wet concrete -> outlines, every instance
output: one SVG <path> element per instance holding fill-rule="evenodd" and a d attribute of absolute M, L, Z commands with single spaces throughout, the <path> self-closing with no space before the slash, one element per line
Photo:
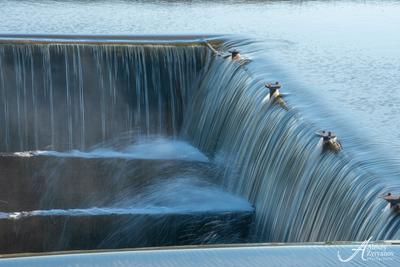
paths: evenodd
<path fill-rule="evenodd" d="M 133 160 L 109 158 L 105 159 L 91 158 L 63 158 L 47 156 L 24 157 L 4 154 L 0 156 L 0 204 L 0 212 L 25 211 L 43 209 L 59 209 L 100 207 L 111 203 L 120 201 L 121 199 L 134 196 L 151 184 L 180 175 L 201 177 L 215 183 L 218 179 L 215 175 L 213 168 L 206 163 L 168 160 Z"/>
<path fill-rule="evenodd" d="M 0 219 L 0 254 L 13 253 L 43 252 L 73 250 L 107 249 L 158 246 L 201 244 L 230 243 L 244 242 L 248 235 L 248 231 L 252 218 L 252 212 L 206 212 L 202 213 L 175 214 L 171 213 L 163 214 L 135 214 L 71 216 L 67 215 L 49 216 L 28 216 L 17 219 Z"/>

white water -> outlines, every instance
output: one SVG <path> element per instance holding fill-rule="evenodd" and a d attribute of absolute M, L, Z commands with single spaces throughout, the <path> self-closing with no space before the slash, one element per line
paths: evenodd
<path fill-rule="evenodd" d="M 87 151 L 74 150 L 66 152 L 52 151 L 44 151 L 20 152 L 15 152 L 14 155 L 21 156 L 43 156 L 66 157 L 89 158 L 111 158 L 134 159 L 172 160 L 180 160 L 193 161 L 208 162 L 208 158 L 196 148 L 183 141 L 161 138 L 151 139 L 145 138 L 134 144 L 130 145 L 125 148 L 118 150 L 111 148 L 97 148 Z"/>
<path fill-rule="evenodd" d="M 117 203 L 108 207 L 95 207 L 84 209 L 55 209 L 13 212 L 5 213 L 0 211 L 0 219 L 20 219 L 25 217 L 38 216 L 88 216 L 111 215 L 124 215 L 179 214 L 188 214 L 203 213 L 226 212 L 253 211 L 252 206 L 244 199 L 229 193 L 214 185 L 209 184 L 194 177 L 182 177 L 164 181 L 148 187 L 144 192 L 130 199 L 124 199 Z"/>

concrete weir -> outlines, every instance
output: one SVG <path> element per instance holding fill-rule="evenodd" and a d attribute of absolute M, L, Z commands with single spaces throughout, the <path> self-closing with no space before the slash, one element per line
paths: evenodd
<path fill-rule="evenodd" d="M 0 253 L 11 253 L 93 249 L 108 249 L 153 246 L 226 243 L 246 242 L 253 214 L 252 208 L 240 200 L 241 206 L 230 206 L 222 201 L 234 202 L 238 199 L 216 187 L 217 179 L 216 173 L 209 163 L 183 160 L 157 160 L 101 158 L 61 157 L 27 154 L 4 154 L 0 156 L 0 194 L 4 200 L 0 214 Z M 216 198 L 219 193 L 225 194 L 229 197 Z"/>
<path fill-rule="evenodd" d="M 4 202 L 1 207 L 2 212 L 26 211 L 46 209 L 64 209 L 100 207 L 124 202 L 127 197 L 133 198 L 153 185 L 163 181 L 167 181 L 183 174 L 187 177 L 200 177 L 211 182 L 217 182 L 213 169 L 206 162 L 197 162 L 173 160 L 154 160 L 132 159 L 104 158 L 63 157 L 45 156 L 32 156 L 28 157 L 2 154 L 0 158 L 0 194 Z"/>
<path fill-rule="evenodd" d="M 345 150 L 338 153 L 321 153 L 320 138 L 316 137 L 314 126 L 294 108 L 285 109 L 271 102 L 262 101 L 270 93 L 264 88 L 265 79 L 275 81 L 275 71 L 253 57 L 245 41 L 217 37 L 167 38 L 135 37 L 0 36 L 0 153 L 0 191 L 1 243 L 5 252 L 53 251 L 65 250 L 191 244 L 213 244 L 243 242 L 299 242 L 385 240 L 400 239 L 400 226 L 397 213 L 383 211 L 384 203 L 378 197 L 390 184 L 392 193 L 400 188 L 397 180 L 387 181 L 369 169 Z M 231 60 L 222 55 L 234 47 L 241 49 L 244 61 Z M 214 50 L 206 45 L 207 40 Z"/>
<path fill-rule="evenodd" d="M 373 267 L 388 266 L 398 266 L 400 262 L 400 247 L 393 242 L 370 243 L 372 253 L 368 255 L 359 253 L 350 259 L 355 249 L 360 248 L 361 243 L 346 242 L 348 243 L 336 244 L 310 243 L 306 244 L 259 244 L 224 246 L 182 247 L 141 249 L 137 250 L 101 251 L 96 253 L 54 254 L 36 255 L 38 254 L 20 256 L 13 255 L 0 261 L 0 266 L 9 267 L 48 267 L 57 266 L 61 267 L 76 266 L 83 267 L 96 266 L 100 267 L 111 266 L 141 266 L 145 267 L 194 266 L 205 266 L 209 267 L 230 266 L 244 267 L 253 266 L 257 267 L 272 266 L 308 266 L 312 267 L 329 266 L 369 266 Z"/>
<path fill-rule="evenodd" d="M 247 201 L 222 189 L 219 171 L 201 151 L 181 139 L 181 129 L 192 88 L 208 62 L 210 52 L 203 40 L 204 36 L 171 37 L 87 36 L 0 36 L 0 253 L 43 252 L 67 250 L 129 248 L 135 247 L 246 242 L 253 216 L 253 208 Z"/>
<path fill-rule="evenodd" d="M 51 211 L 50 214 L 34 212 L 32 214 L 26 213 L 18 216 L 14 214 L 10 217 L 0 219 L 0 250 L 2 254 L 9 253 L 45 252 L 71 250 L 107 249 L 180 245 L 245 242 L 248 233 L 247 229 L 251 220 L 252 212 L 229 212 L 196 212 L 184 214 L 167 213 L 157 214 L 139 214 L 120 213 L 111 210 L 109 214 L 95 214 L 90 210 L 86 211 L 80 210 L 79 214 L 71 214 L 67 212 L 54 215 L 58 211 Z"/>

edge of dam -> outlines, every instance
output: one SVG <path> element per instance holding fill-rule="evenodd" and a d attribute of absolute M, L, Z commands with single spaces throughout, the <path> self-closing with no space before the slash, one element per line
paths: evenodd
<path fill-rule="evenodd" d="M 11 34 L 0 34 L 0 44 L 30 44 L 34 43 L 41 44 L 98 44 L 122 45 L 126 44 L 153 45 L 155 44 L 160 45 L 166 44 L 165 45 L 173 44 L 178 46 L 181 45 L 190 45 L 201 44 L 205 41 L 217 44 L 223 42 L 225 35 L 59 35 L 53 34 L 49 35 Z"/>
<path fill-rule="evenodd" d="M 304 248 L 327 247 L 355 246 L 364 243 L 357 241 L 333 241 L 331 242 L 289 242 L 285 243 L 281 242 L 253 243 L 223 244 L 190 245 L 166 246 L 145 247 L 127 248 L 112 249 L 78 250 L 54 251 L 45 252 L 25 253 L 4 254 L 0 254 L 0 259 L 13 259 L 29 257 L 36 257 L 53 256 L 68 255 L 86 254 L 107 253 L 130 252 L 134 253 L 151 252 L 165 251 L 164 252 L 179 250 L 177 251 L 200 250 L 223 249 L 235 249 L 258 248 L 287 248 L 300 247 Z M 374 245 L 395 246 L 400 248 L 400 240 L 383 240 L 381 241 L 370 241 L 370 244 Z"/>

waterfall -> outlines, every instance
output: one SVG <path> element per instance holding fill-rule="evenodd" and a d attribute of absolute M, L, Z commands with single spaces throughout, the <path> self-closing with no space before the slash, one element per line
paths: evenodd
<path fill-rule="evenodd" d="M 385 203 L 376 197 L 385 193 L 387 189 L 400 190 L 398 181 L 383 178 L 344 150 L 338 154 L 321 152 L 321 139 L 315 135 L 316 127 L 305 120 L 299 111 L 290 108 L 286 110 L 271 102 L 263 101 L 268 93 L 259 77 L 245 64 L 216 56 L 203 44 L 192 45 L 154 44 L 149 45 L 73 44 L 0 44 L 0 151 L 7 152 L 34 150 L 54 150 L 58 151 L 87 150 L 92 147 L 127 134 L 130 140 L 134 137 L 160 135 L 187 141 L 207 155 L 218 168 L 220 184 L 234 194 L 243 196 L 255 206 L 255 220 L 252 230 L 253 242 L 295 242 L 320 241 L 382 239 L 400 239 L 400 227 L 397 214 L 388 210 L 383 210 Z"/>
<path fill-rule="evenodd" d="M 135 135 L 160 134 L 170 136 L 178 135 L 188 91 L 205 62 L 207 50 L 200 46 L 183 46 L 179 47 L 164 45 L 138 46 L 128 45 L 20 44 L 1 44 L 0 49 L 0 126 L 0 152 L 20 151 L 44 149 L 57 150 L 86 149 L 95 144 L 116 137 L 116 133 L 131 133 Z"/>
<path fill-rule="evenodd" d="M 376 197 L 383 194 L 387 188 L 399 187 L 398 182 L 385 180 L 362 166 L 359 161 L 346 155 L 346 150 L 338 154 L 322 153 L 320 139 L 314 134 L 317 129 L 302 119 L 301 114 L 291 109 L 287 111 L 278 105 L 262 101 L 268 93 L 261 81 L 247 68 L 238 63 L 216 58 L 199 83 L 197 91 L 192 100 L 191 109 L 185 118 L 184 133 L 192 139 L 193 144 L 210 155 L 223 170 L 223 183 L 226 188 L 249 199 L 256 207 L 256 218 L 254 230 L 254 242 L 295 242 L 351 240 L 365 240 L 372 236 L 375 239 L 398 239 L 400 235 L 397 215 L 389 210 L 383 211 L 385 203 Z"/>

